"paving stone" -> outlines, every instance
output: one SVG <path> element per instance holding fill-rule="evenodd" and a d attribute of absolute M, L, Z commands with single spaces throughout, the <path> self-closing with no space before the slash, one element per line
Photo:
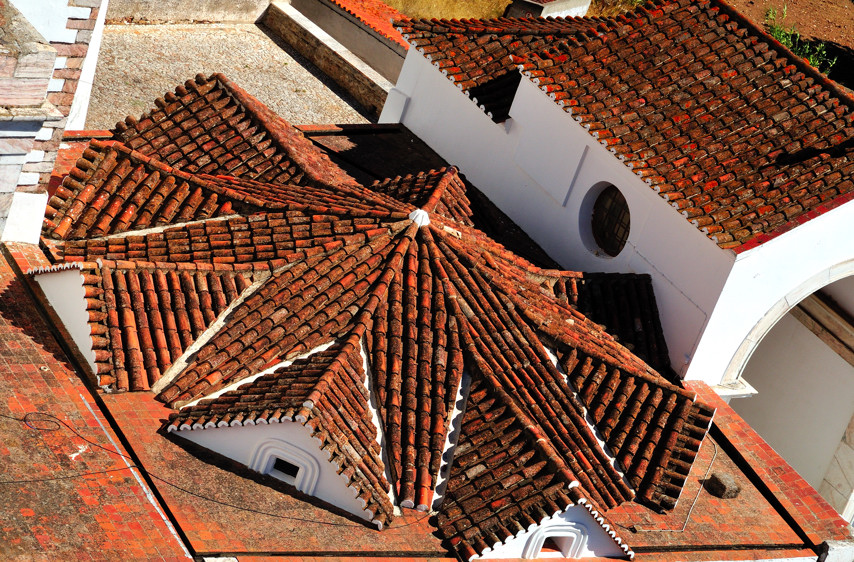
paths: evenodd
<path fill-rule="evenodd" d="M 109 129 L 128 115 L 137 116 L 149 109 L 151 101 L 197 74 L 224 73 L 284 118 L 295 123 L 366 123 L 369 119 L 355 101 L 312 65 L 286 45 L 271 38 L 262 27 L 246 24 L 188 24 L 184 25 L 106 25 L 86 125 L 90 129 Z"/>

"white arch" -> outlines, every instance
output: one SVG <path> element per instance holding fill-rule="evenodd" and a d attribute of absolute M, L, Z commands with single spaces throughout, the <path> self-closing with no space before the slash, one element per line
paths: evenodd
<path fill-rule="evenodd" d="M 316 458 L 308 452 L 290 443 L 280 439 L 268 438 L 258 444 L 252 454 L 248 465 L 251 469 L 264 474 L 269 474 L 272 469 L 276 459 L 281 459 L 295 465 L 299 468 L 294 484 L 297 490 L 310 495 L 314 494 L 320 475 L 321 467 Z"/>
<path fill-rule="evenodd" d="M 548 523 L 539 526 L 530 536 L 523 549 L 522 558 L 527 559 L 535 559 L 540 557 L 541 549 L 548 538 L 564 539 L 559 543 L 563 558 L 579 558 L 586 547 L 588 538 L 587 528 L 579 522 L 562 522 Z"/>
<path fill-rule="evenodd" d="M 722 379 L 722 384 L 739 380 L 745 368 L 754 352 L 773 326 L 801 301 L 808 296 L 834 282 L 847 277 L 854 275 L 854 257 L 831 266 L 808 278 L 796 286 L 782 298 L 772 305 L 762 318 L 757 322 L 740 344 L 729 363 Z"/>

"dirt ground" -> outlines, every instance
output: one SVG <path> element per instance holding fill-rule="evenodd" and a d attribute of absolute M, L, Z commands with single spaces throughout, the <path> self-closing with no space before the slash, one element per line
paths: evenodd
<path fill-rule="evenodd" d="M 124 25 L 106 25 L 86 125 L 89 129 L 109 129 L 128 115 L 137 117 L 154 107 L 154 100 L 198 74 L 223 73 L 288 121 L 300 124 L 333 123 L 367 123 L 370 119 L 357 102 L 320 71 L 291 48 L 274 37 L 262 26 L 247 24 Z"/>
<path fill-rule="evenodd" d="M 828 42 L 828 53 L 838 59 L 836 64 L 830 72 L 828 76 L 850 89 L 854 89 L 854 0 L 787 0 L 727 0 L 733 7 L 761 26 L 764 23 L 768 10 L 772 8 L 776 10 L 779 18 L 786 7 L 787 18 L 781 22 L 787 27 L 794 26 L 801 35 L 806 38 Z"/>
<path fill-rule="evenodd" d="M 782 23 L 788 27 L 792 25 L 805 37 L 832 42 L 838 45 L 854 49 L 854 0 L 780 0 L 728 0 L 731 5 L 757 23 L 762 24 L 768 10 L 774 8 L 780 15 L 786 7 L 787 17 Z"/>

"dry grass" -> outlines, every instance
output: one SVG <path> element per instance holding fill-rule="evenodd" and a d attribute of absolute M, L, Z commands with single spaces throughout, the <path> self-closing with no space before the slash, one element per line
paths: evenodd
<path fill-rule="evenodd" d="M 632 10 L 643 4 L 646 0 L 593 0 L 586 16 L 597 17 L 609 17 Z"/>
<path fill-rule="evenodd" d="M 387 4 L 410 17 L 415 18 L 442 18 L 451 19 L 500 17 L 509 3 L 507 0 L 385 0 Z M 630 10 L 643 3 L 643 0 L 593 0 L 587 16 L 610 16 Z"/>
<path fill-rule="evenodd" d="M 441 18 L 452 19 L 475 18 L 487 18 L 500 17 L 508 4 L 508 0 L 467 0 L 463 1 L 447 0 L 384 0 L 387 4 L 410 17 L 415 18 Z"/>

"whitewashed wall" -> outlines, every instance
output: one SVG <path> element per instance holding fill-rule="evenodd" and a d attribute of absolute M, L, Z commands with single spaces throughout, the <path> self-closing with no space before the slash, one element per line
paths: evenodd
<path fill-rule="evenodd" d="M 247 466 L 251 466 L 251 462 L 258 449 L 271 439 L 285 441 L 310 454 L 319 463 L 319 475 L 314 491 L 311 495 L 365 519 L 370 520 L 369 515 L 343 477 L 337 473 L 337 467 L 328 460 L 327 454 L 320 449 L 318 442 L 310 436 L 308 430 L 301 424 L 288 421 L 266 425 L 244 426 L 190 430 L 179 431 L 177 435 L 223 455 Z"/>
<path fill-rule="evenodd" d="M 92 373 L 96 373 L 95 356 L 92 344 L 88 312 L 86 307 L 85 292 L 83 285 L 84 280 L 80 269 L 73 267 L 39 274 L 34 277 L 52 307 L 59 317 L 80 352 L 87 361 Z M 41 202 L 42 210 L 45 203 Z M 32 195 L 30 194 L 16 194 L 20 195 Z"/>
<path fill-rule="evenodd" d="M 702 380 L 712 385 L 737 379 L 759 343 L 772 326 L 802 299 L 828 284 L 854 274 L 854 251 L 846 241 L 854 239 L 854 204 L 848 203 L 811 220 L 788 232 L 738 256 L 729 278 L 685 378 Z"/>
<path fill-rule="evenodd" d="M 536 550 L 531 554 L 530 543 L 537 539 L 536 535 L 543 534 L 547 537 L 551 535 L 549 529 L 568 523 L 581 529 L 584 536 L 582 540 L 577 540 L 575 548 L 571 549 L 571 558 L 607 557 L 626 558 L 626 554 L 594 519 L 585 507 L 578 505 L 569 508 L 562 513 L 557 514 L 542 524 L 522 532 L 503 543 L 495 545 L 491 550 L 481 555 L 478 559 L 528 559 L 535 558 Z M 553 554 L 558 557 L 556 553 L 542 553 L 541 557 L 546 558 Z"/>
<path fill-rule="evenodd" d="M 731 405 L 811 486 L 818 489 L 854 412 L 854 369 L 815 335 L 790 315 L 786 315 L 771 330 L 753 355 L 742 375 L 759 393 L 754 397 L 732 400 Z"/>
<path fill-rule="evenodd" d="M 465 175 L 562 265 L 572 270 L 646 273 L 651 274 L 673 367 L 683 374 L 734 261 L 734 254 L 721 249 L 672 208 L 533 83 L 523 77 L 506 123 L 496 124 L 414 48 L 408 52 L 404 68 L 379 121 L 403 123 L 449 162 L 458 166 Z M 631 231 L 627 245 L 617 258 L 596 255 L 589 227 L 593 201 L 606 182 L 616 185 L 627 199 L 631 214 Z"/>

